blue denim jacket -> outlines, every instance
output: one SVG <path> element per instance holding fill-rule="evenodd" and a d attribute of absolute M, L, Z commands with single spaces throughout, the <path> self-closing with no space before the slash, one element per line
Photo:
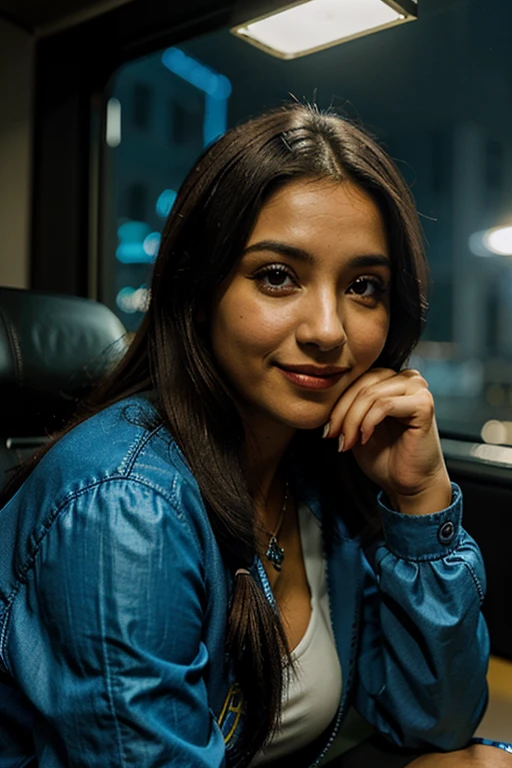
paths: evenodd
<path fill-rule="evenodd" d="M 139 416 L 150 405 L 138 397 L 109 408 L 71 431 L 51 449 L 0 515 L 0 768 L 124 767 L 217 768 L 226 764 L 226 753 L 235 748 L 241 725 L 241 702 L 225 652 L 225 627 L 232 583 L 208 521 L 198 487 L 177 446 L 163 427 L 148 429 Z M 385 536 L 372 553 L 365 553 L 360 541 L 351 537 L 338 517 L 326 553 L 331 616 L 343 677 L 343 694 L 338 715 L 319 752 L 329 744 L 351 704 L 377 729 L 399 744 L 421 748 L 455 749 L 468 742 L 485 709 L 488 636 L 480 609 L 486 583 L 479 549 L 461 527 L 461 493 L 455 486 L 452 506 L 439 513 L 417 517 L 401 515 L 380 504 Z M 269 599 L 273 596 L 260 562 L 253 567 Z M 321 500 L 311 493 L 304 499 L 321 519 Z"/>

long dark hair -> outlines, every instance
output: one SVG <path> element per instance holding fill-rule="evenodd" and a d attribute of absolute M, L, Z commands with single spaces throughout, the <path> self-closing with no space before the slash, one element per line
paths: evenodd
<path fill-rule="evenodd" d="M 426 271 L 421 228 L 410 191 L 394 163 L 367 133 L 333 113 L 321 113 L 315 107 L 293 104 L 263 114 L 228 132 L 204 153 L 186 178 L 166 223 L 153 274 L 150 306 L 124 360 L 98 391 L 92 412 L 132 394 L 152 389 L 159 416 L 181 448 L 195 476 L 222 554 L 231 570 L 251 567 L 256 551 L 253 504 L 242 472 L 241 455 L 245 431 L 227 385 L 213 359 L 207 332 L 198 321 L 198 309 L 207 305 L 214 289 L 228 276 L 246 243 L 262 205 L 277 188 L 297 179 L 351 181 L 366 191 L 379 207 L 386 225 L 392 262 L 391 314 L 389 334 L 378 364 L 399 370 L 416 344 L 424 323 Z M 281 621 L 254 579 L 239 575 L 235 582 L 227 631 L 228 643 L 245 701 L 244 764 L 266 743 L 279 721 L 285 661 L 291 661 Z"/>

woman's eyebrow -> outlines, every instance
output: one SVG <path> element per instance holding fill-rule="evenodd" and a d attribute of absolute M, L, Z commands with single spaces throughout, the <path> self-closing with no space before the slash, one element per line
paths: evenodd
<path fill-rule="evenodd" d="M 264 240 L 248 246 L 244 251 L 244 255 L 251 252 L 270 251 L 302 261 L 312 264 L 314 260 L 310 253 L 302 249 L 282 242 L 270 240 Z"/>
<path fill-rule="evenodd" d="M 348 266 L 358 268 L 365 268 L 381 266 L 391 269 L 391 261 L 385 254 L 365 254 L 354 257 L 348 261 Z"/>
<path fill-rule="evenodd" d="M 271 251 L 306 263 L 313 264 L 315 260 L 311 254 L 303 249 L 279 241 L 265 240 L 253 244 L 247 247 L 244 251 L 244 255 L 251 252 Z M 363 254 L 355 256 L 346 263 L 346 267 L 357 268 L 366 268 L 382 266 L 391 269 L 391 262 L 388 256 L 380 254 Z"/>

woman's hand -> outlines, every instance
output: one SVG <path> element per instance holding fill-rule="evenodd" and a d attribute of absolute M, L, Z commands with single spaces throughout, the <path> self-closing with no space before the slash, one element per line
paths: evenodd
<path fill-rule="evenodd" d="M 451 499 L 451 487 L 442 453 L 435 419 L 433 398 L 423 377 L 415 370 L 407 369 L 398 373 L 388 369 L 372 369 L 355 381 L 336 403 L 330 418 L 329 437 L 340 437 L 340 447 L 345 451 L 352 449 L 357 462 L 365 474 L 385 491 L 395 509 L 408 514 L 424 514 L 436 512 L 449 506 Z"/>

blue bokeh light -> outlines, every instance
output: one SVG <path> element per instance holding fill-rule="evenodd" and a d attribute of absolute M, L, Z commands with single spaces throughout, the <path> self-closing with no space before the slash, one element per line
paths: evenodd
<path fill-rule="evenodd" d="M 122 223 L 118 228 L 117 233 L 119 240 L 119 244 L 116 250 L 116 257 L 118 261 L 124 264 L 145 263 L 150 263 L 154 260 L 154 256 L 148 254 L 144 248 L 144 243 L 146 239 L 151 233 L 151 228 L 147 223 L 143 222 L 130 220 Z"/>
<path fill-rule="evenodd" d="M 171 189 L 164 189 L 161 193 L 158 198 L 156 204 L 156 212 L 161 218 L 166 218 L 170 212 L 175 201 L 177 196 L 177 192 Z"/>
<path fill-rule="evenodd" d="M 203 129 L 203 142 L 205 147 L 221 136 L 227 129 L 227 101 L 232 91 L 232 86 L 230 81 L 226 76 L 216 72 L 212 69 L 177 48 L 172 47 L 165 50 L 162 56 L 162 63 L 173 73 L 201 90 L 205 93 L 205 115 Z"/>
<path fill-rule="evenodd" d="M 218 99 L 227 99 L 231 95 L 232 89 L 230 80 L 225 76 L 216 72 L 209 67 L 203 64 L 194 58 L 189 56 L 179 49 L 173 47 L 165 50 L 162 56 L 162 63 L 172 72 L 193 85 L 207 94 Z"/>

